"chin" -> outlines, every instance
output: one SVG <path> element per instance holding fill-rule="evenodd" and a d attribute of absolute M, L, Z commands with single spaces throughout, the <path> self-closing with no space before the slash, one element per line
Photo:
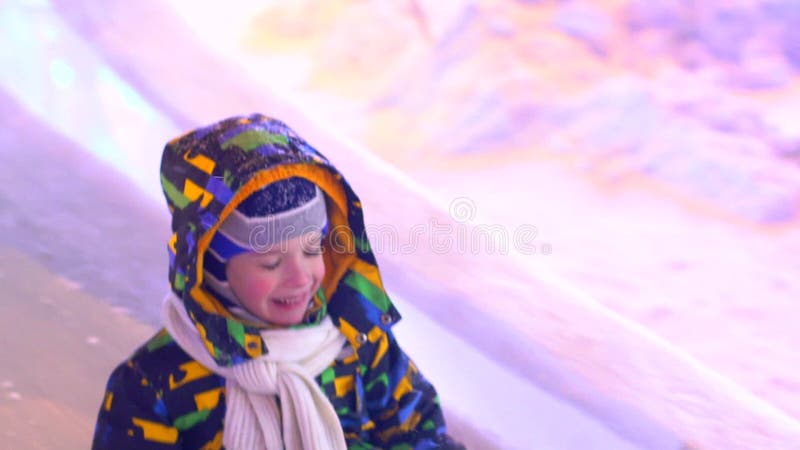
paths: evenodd
<path fill-rule="evenodd" d="M 297 325 L 301 323 L 305 315 L 301 315 L 298 317 L 285 317 L 287 316 L 276 317 L 271 320 L 267 320 L 267 322 L 272 323 L 279 326 L 290 326 Z"/>

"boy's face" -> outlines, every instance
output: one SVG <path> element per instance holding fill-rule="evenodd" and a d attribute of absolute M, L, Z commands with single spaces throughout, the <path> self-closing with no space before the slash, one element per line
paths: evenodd
<path fill-rule="evenodd" d="M 319 233 L 310 233 L 283 242 L 264 253 L 251 252 L 239 254 L 231 258 L 226 265 L 226 273 L 230 288 L 246 309 L 259 318 L 274 325 L 289 326 L 298 324 L 302 321 L 310 301 L 317 290 L 325 273 L 325 268 L 321 251 L 321 239 Z"/>

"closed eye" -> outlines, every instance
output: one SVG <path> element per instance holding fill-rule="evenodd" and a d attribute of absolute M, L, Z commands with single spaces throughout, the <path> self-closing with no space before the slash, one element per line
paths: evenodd
<path fill-rule="evenodd" d="M 270 264 L 261 264 L 260 267 L 267 270 L 273 270 L 277 269 L 280 264 L 280 260 L 279 260 L 274 263 Z"/>
<path fill-rule="evenodd" d="M 304 250 L 304 254 L 307 256 L 316 256 L 322 254 L 322 250 L 321 246 L 316 246 L 318 247 L 314 247 L 307 249 Z"/>

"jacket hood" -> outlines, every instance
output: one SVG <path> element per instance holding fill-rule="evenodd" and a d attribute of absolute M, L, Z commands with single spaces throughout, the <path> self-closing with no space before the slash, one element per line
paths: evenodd
<path fill-rule="evenodd" d="M 341 331 L 357 350 L 364 337 L 376 327 L 386 330 L 401 318 L 387 295 L 365 231 L 360 201 L 344 178 L 326 158 L 281 121 L 257 113 L 249 116 L 233 117 L 191 131 L 168 142 L 163 152 L 161 166 L 161 183 L 172 218 L 172 235 L 168 245 L 169 261 L 169 280 L 172 291 L 182 300 L 209 352 L 220 366 L 229 366 L 263 355 L 268 351 L 260 335 L 263 329 L 236 316 L 203 283 L 203 257 L 218 227 L 233 210 L 252 193 L 275 181 L 291 177 L 302 177 L 316 184 L 325 193 L 330 231 L 325 238 L 323 254 L 326 270 L 320 295 L 315 296 L 313 310 L 319 317 L 329 314 Z"/>

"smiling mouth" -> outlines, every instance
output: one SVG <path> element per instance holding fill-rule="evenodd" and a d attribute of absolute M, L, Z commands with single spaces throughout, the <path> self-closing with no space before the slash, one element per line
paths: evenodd
<path fill-rule="evenodd" d="M 298 304 L 304 301 L 305 296 L 304 298 L 303 294 L 298 296 L 286 297 L 276 298 L 272 300 L 279 304 L 288 306 Z"/>

